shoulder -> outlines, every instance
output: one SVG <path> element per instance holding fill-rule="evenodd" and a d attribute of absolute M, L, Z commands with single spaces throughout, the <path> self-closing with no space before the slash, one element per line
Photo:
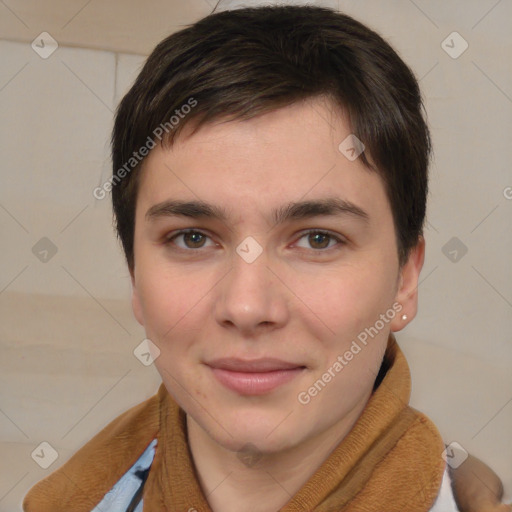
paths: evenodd
<path fill-rule="evenodd" d="M 160 398 L 158 393 L 147 400 L 131 408 L 113 420 L 83 446 L 63 465 L 31 488 L 23 500 L 23 511 L 28 512 L 65 512 L 71 509 L 75 512 L 89 512 L 106 494 L 126 471 L 136 463 L 153 439 L 157 437 L 159 421 L 159 408 Z"/>

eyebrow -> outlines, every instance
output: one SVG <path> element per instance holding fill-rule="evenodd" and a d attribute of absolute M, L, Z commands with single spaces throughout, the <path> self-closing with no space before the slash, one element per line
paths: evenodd
<path fill-rule="evenodd" d="M 331 197 L 322 199 L 292 202 L 271 211 L 271 217 L 275 224 L 281 224 L 288 221 L 301 220 L 317 216 L 351 216 L 368 224 L 370 220 L 369 214 L 354 203 L 340 198 Z M 210 218 L 226 222 L 228 218 L 227 212 L 224 208 L 199 200 L 188 201 L 174 200 L 166 200 L 149 208 L 145 216 L 147 222 L 158 218 L 179 216 L 197 219 Z"/>

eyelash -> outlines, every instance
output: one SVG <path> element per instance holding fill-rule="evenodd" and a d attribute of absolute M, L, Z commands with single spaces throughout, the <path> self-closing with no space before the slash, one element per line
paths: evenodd
<path fill-rule="evenodd" d="M 317 229 L 310 229 L 302 232 L 298 240 L 300 240 L 305 237 L 312 234 L 320 234 L 335 240 L 338 244 L 339 247 L 334 246 L 321 249 L 308 249 L 316 253 L 326 252 L 333 249 L 337 249 L 346 244 L 346 241 L 328 231 Z M 205 237 L 210 238 L 206 233 L 196 229 L 189 228 L 189 229 L 180 230 L 172 235 L 166 238 L 163 245 L 169 245 L 173 244 L 174 240 L 180 236 L 188 234 L 199 234 Z M 204 247 L 195 248 L 189 248 L 185 249 L 181 247 L 177 247 L 177 250 L 185 251 L 187 252 L 198 251 Z"/>

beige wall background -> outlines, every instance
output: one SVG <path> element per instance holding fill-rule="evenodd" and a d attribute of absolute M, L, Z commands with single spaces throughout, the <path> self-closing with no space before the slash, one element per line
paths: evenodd
<path fill-rule="evenodd" d="M 118 414 L 155 393 L 161 380 L 153 366 L 144 366 L 132 353 L 144 338 L 144 331 L 131 316 L 129 276 L 112 229 L 110 197 L 97 201 L 91 192 L 111 174 L 108 143 L 115 106 L 135 77 L 145 57 L 162 38 L 209 13 L 216 2 L 205 0 L 66 0 L 6 0 L 0 2 L 0 229 L 2 237 L 0 288 L 0 512 L 20 510 L 22 497 L 32 485 L 66 461 L 75 451 Z M 409 360 L 413 377 L 412 405 L 428 414 L 437 424 L 446 442 L 455 441 L 490 465 L 503 479 L 508 500 L 512 499 L 512 266 L 512 171 L 512 41 L 510 37 L 512 2 L 501 0 L 436 0 L 308 2 L 333 6 L 361 20 L 385 36 L 417 74 L 424 94 L 435 149 L 428 209 L 427 252 L 419 292 L 419 315 L 397 338 Z M 235 7 L 235 2 L 222 2 L 220 8 Z"/>

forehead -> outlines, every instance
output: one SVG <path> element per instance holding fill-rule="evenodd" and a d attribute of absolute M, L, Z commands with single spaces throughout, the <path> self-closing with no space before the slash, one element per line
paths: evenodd
<path fill-rule="evenodd" d="M 259 210 L 275 209 L 285 203 L 336 196 L 356 204 L 364 204 L 370 210 L 389 209 L 380 176 L 366 167 L 359 157 L 352 161 L 338 148 L 351 134 L 350 127 L 345 116 L 328 101 L 319 98 L 298 103 L 248 120 L 216 121 L 204 125 L 193 135 L 185 128 L 171 148 L 156 147 L 145 160 L 139 185 L 138 202 L 144 203 L 145 211 L 156 204 L 171 198 L 199 199 L 227 207 L 227 211 L 241 207 L 247 214 L 249 205 L 257 205 Z"/>

